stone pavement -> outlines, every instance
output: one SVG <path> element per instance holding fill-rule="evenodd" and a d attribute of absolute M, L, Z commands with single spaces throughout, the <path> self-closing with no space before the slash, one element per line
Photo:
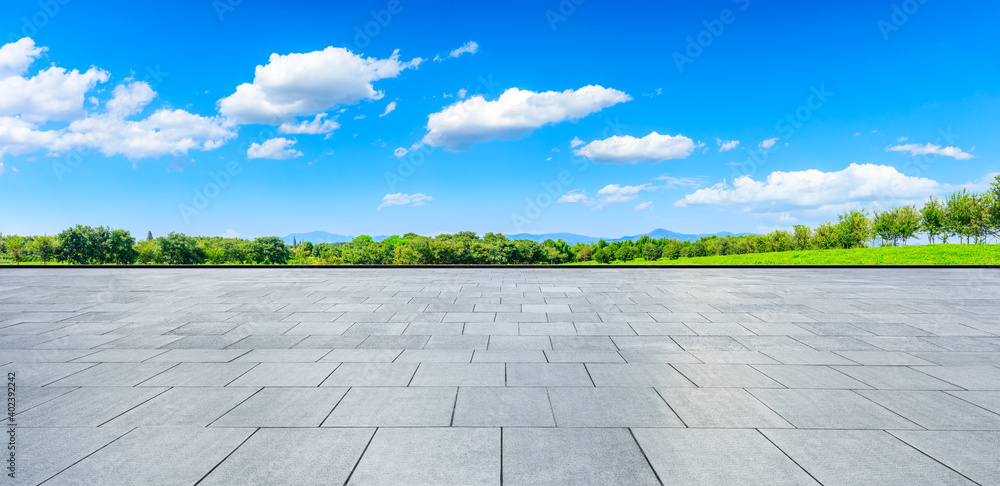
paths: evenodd
<path fill-rule="evenodd" d="M 980 269 L 259 269 L 0 269 L 0 368 L 16 374 L 16 479 L 9 484 L 602 484 L 1000 484 L 1000 271 Z"/>

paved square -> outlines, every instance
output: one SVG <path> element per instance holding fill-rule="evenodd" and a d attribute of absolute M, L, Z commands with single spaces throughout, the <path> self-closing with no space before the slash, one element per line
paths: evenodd
<path fill-rule="evenodd" d="M 1000 290 L 1000 271 L 989 269 L 623 269 L 617 268 L 337 269 L 50 269 L 0 269 L 0 370 L 16 374 L 17 484 L 819 484 L 1000 484 Z"/>

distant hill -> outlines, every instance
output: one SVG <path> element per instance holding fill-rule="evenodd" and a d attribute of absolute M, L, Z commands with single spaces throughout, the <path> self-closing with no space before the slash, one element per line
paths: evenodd
<path fill-rule="evenodd" d="M 520 233 L 504 235 L 511 239 L 526 239 L 541 242 L 547 239 L 557 240 L 562 239 L 571 245 L 579 243 L 589 243 L 598 241 L 603 238 L 569 233 L 556 233 L 538 234 Z M 286 243 L 291 244 L 294 236 L 296 242 L 308 241 L 314 243 L 327 243 L 348 242 L 353 240 L 354 236 L 332 234 L 321 230 L 308 233 L 299 233 L 291 234 L 283 238 Z M 674 238 L 684 241 L 693 241 L 705 236 L 735 236 L 744 235 L 749 233 L 736 234 L 729 232 L 721 232 L 713 234 L 684 234 L 662 229 L 656 229 L 646 234 L 653 238 Z M 616 238 L 603 237 L 608 242 L 616 241 L 635 240 L 644 235 L 625 236 Z M 384 240 L 388 236 L 374 236 L 372 240 L 379 241 Z"/>
<path fill-rule="evenodd" d="M 293 233 L 281 239 L 287 244 L 292 244 L 293 238 L 297 242 L 303 242 L 307 241 L 314 244 L 321 243 L 329 243 L 348 242 L 353 240 L 353 236 L 333 234 L 323 231 L 313 231 L 315 232 L 303 233 Z"/>
<path fill-rule="evenodd" d="M 748 233 L 742 233 L 738 234 L 729 232 L 720 232 L 712 234 L 683 234 L 670 231 L 663 229 L 656 229 L 649 233 L 631 236 L 627 236 L 606 241 L 616 241 L 635 240 L 647 235 L 655 239 L 663 238 L 676 239 L 683 241 L 693 241 L 706 236 L 740 236 L 750 234 Z"/>
<path fill-rule="evenodd" d="M 607 242 L 618 241 L 634 240 L 638 239 L 644 235 L 648 235 L 652 238 L 656 239 L 663 238 L 675 238 L 682 241 L 693 241 L 705 236 L 735 236 L 747 234 L 748 233 L 737 234 L 729 232 L 721 232 L 713 234 L 686 234 L 678 233 L 662 229 L 657 229 L 648 233 L 637 235 L 615 238 L 603 237 Z M 547 239 L 551 239 L 555 240 L 562 239 L 571 245 L 578 243 L 589 243 L 598 241 L 602 237 L 597 237 L 566 233 L 534 234 L 522 233 L 506 235 L 510 239 L 526 239 L 541 242 Z"/>

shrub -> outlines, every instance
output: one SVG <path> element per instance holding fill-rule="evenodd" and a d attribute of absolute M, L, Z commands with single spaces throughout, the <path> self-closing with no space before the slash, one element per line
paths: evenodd
<path fill-rule="evenodd" d="M 661 257 L 662 253 L 660 247 L 653 243 L 646 243 L 643 247 L 643 256 L 645 260 L 649 261 L 653 261 L 657 260 Z"/>

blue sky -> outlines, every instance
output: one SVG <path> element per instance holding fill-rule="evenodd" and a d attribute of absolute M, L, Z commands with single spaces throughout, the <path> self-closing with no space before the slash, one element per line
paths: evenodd
<path fill-rule="evenodd" d="M 568 232 L 601 236 L 637 234 L 661 227 L 680 232 L 756 232 L 831 219 L 846 208 L 907 204 L 964 187 L 979 189 L 999 170 L 1000 68 L 992 21 L 1000 11 L 995 2 L 850 1 L 820 4 L 746 1 L 613 3 L 594 0 L 429 3 L 409 0 L 361 2 L 241 2 L 237 0 L 155 3 L 51 1 L 2 3 L 0 33 L 0 233 L 54 234 L 76 223 L 126 228 L 133 233 L 261 236 L 320 230 L 341 234 Z"/>

